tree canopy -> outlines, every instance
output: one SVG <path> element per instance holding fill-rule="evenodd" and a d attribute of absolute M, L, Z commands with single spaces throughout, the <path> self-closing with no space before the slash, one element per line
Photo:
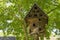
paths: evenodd
<path fill-rule="evenodd" d="M 47 34 L 45 35 L 50 36 L 50 35 L 53 31 L 56 35 L 60 35 L 60 0 L 0 0 L 0 30 L 3 30 L 3 32 L 5 35 L 6 36 L 10 34 L 16 35 L 17 36 L 17 40 L 19 36 L 21 40 L 24 39 L 24 25 L 25 27 L 24 20 L 25 16 L 26 16 L 33 5 L 35 3 L 37 3 L 39 6 L 48 16 L 49 17 L 48 24 L 46 27 L 47 33 Z M 6 33 L 7 33 L 7 34 L 6 35 Z"/>

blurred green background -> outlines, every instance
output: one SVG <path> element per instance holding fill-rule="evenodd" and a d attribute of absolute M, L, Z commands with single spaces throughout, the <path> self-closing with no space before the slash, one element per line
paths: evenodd
<path fill-rule="evenodd" d="M 24 39 L 26 35 L 25 35 L 24 28 L 25 28 L 24 26 L 26 25 L 24 24 L 24 18 L 28 13 L 32 6 L 33 6 L 34 3 L 37 3 L 41 9 L 48 15 L 49 18 L 47 27 L 46 27 L 46 31 L 48 32 L 46 34 L 48 38 L 50 36 L 51 33 L 54 33 L 55 35 L 60 35 L 60 0 L 0 0 L 0 30 L 2 30 L 3 33 L 4 34 L 4 36 L 8 36 L 9 34 L 12 34 L 13 35 L 16 36 L 17 40 L 24 40 Z M 25 35 L 25 36 L 24 36 Z"/>

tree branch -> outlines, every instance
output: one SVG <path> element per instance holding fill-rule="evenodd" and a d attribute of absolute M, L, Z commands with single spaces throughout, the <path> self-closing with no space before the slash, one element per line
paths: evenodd
<path fill-rule="evenodd" d="M 49 14 L 53 11 L 57 9 L 59 6 L 58 4 L 57 7 L 52 9 L 48 12 L 46 13 Z"/>
<path fill-rule="evenodd" d="M 57 9 L 57 7 L 53 9 L 52 9 L 48 12 L 46 13 L 49 14 L 53 11 Z"/>

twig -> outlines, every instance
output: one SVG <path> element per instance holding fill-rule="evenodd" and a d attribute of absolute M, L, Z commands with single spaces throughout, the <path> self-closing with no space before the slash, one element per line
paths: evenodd
<path fill-rule="evenodd" d="M 48 12 L 46 13 L 49 14 L 53 11 L 57 9 L 59 6 L 58 4 L 57 7 L 52 9 Z"/>
<path fill-rule="evenodd" d="M 49 14 L 53 11 L 57 9 L 57 7 L 53 9 L 52 9 L 48 12 L 46 13 Z"/>

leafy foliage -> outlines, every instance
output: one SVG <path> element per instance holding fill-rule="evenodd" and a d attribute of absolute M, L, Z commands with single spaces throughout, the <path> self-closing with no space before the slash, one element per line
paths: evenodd
<path fill-rule="evenodd" d="M 37 3 L 39 6 L 40 8 L 41 6 L 42 10 L 44 10 L 44 11 L 49 17 L 49 22 L 47 27 L 46 28 L 47 32 L 48 31 L 46 35 L 49 36 L 50 35 L 52 31 L 57 34 L 60 34 L 60 1 L 58 0 L 41 0 L 43 1 L 39 0 L 1 0 L 0 3 L 0 29 L 3 30 L 4 34 L 9 35 L 10 34 L 16 35 L 16 36 L 21 38 L 21 40 L 24 39 L 24 28 L 23 30 L 24 26 L 24 18 L 34 3 Z M 55 32 L 54 29 L 57 29 Z M 59 30 L 59 31 L 58 32 L 58 30 Z M 6 33 L 7 31 L 7 34 Z M 18 38 L 17 37 L 17 39 L 18 39 Z"/>

